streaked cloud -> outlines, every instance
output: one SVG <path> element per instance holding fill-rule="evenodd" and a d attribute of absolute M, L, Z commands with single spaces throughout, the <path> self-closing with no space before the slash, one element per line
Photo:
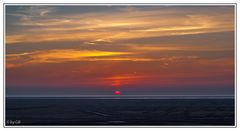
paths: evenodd
<path fill-rule="evenodd" d="M 183 10 L 172 8 L 170 12 L 169 9 L 151 10 L 141 10 L 141 8 L 134 8 L 134 12 L 127 10 L 113 10 L 111 14 L 103 12 L 76 13 L 69 15 L 46 15 L 51 11 L 53 7 L 44 8 L 36 6 L 33 6 L 21 12 L 23 13 L 18 22 L 15 22 L 16 26 L 31 27 L 20 31 L 22 35 L 7 35 L 7 44 L 10 44 L 22 42 L 66 41 L 71 41 L 80 40 L 91 41 L 100 39 L 104 39 L 110 41 L 116 41 L 124 39 L 141 38 L 147 37 L 180 35 L 205 33 L 208 32 L 234 31 L 233 16 L 229 10 L 225 13 L 216 15 L 215 11 L 207 14 L 200 14 L 197 12 L 187 10 Z M 54 8 L 56 12 L 58 8 Z M 28 16 L 25 20 L 24 18 Z"/>
<path fill-rule="evenodd" d="M 56 50 L 38 51 L 29 53 L 15 54 L 8 54 L 7 57 L 7 67 L 14 67 L 14 63 L 13 65 L 14 62 L 16 66 L 28 64 L 45 63 L 60 63 L 70 61 L 94 60 L 99 60 L 96 58 L 100 57 L 115 56 L 121 55 L 132 54 L 128 52 L 109 52 L 105 51 L 89 50 L 74 50 L 70 49 L 68 50 Z"/>

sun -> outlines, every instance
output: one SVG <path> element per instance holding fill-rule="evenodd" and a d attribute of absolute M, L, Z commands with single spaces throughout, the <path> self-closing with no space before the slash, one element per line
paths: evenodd
<path fill-rule="evenodd" d="M 115 91 L 114 94 L 117 95 L 121 95 L 121 91 Z"/>

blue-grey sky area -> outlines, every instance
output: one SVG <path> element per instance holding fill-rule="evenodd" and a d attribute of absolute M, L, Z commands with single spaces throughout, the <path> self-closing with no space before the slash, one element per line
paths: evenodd
<path fill-rule="evenodd" d="M 122 95 L 234 95 L 234 6 L 230 5 L 204 5 L 200 6 L 188 5 L 120 5 L 38 5 L 5 5 L 6 45 L 6 90 L 7 96 L 59 96 L 104 95 L 113 95 L 115 91 L 120 91 Z"/>

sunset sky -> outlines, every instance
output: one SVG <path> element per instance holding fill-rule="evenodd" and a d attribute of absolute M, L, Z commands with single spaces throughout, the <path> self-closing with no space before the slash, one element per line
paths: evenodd
<path fill-rule="evenodd" d="M 6 5 L 5 10 L 5 18 L 6 68 L 6 93 L 10 96 L 61 96 L 84 95 L 114 95 L 114 91 L 121 91 L 121 95 L 234 95 L 234 6 L 183 6 L 157 5 L 153 6 L 127 5 L 104 5 L 100 6 L 80 5 L 71 6 L 55 5 L 48 6 L 44 5 L 40 6 L 35 5 L 29 6 Z"/>

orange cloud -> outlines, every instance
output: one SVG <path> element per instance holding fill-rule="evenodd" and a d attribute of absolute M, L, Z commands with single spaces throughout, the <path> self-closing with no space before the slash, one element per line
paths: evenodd
<path fill-rule="evenodd" d="M 135 84 L 139 82 L 141 78 L 142 79 L 145 79 L 146 77 L 146 76 L 134 74 L 122 74 L 124 75 L 119 75 L 107 77 L 103 78 L 103 81 L 107 84 L 115 87 L 119 87 L 127 84 Z"/>
<path fill-rule="evenodd" d="M 87 60 L 91 60 L 93 57 L 93 62 L 94 60 L 94 58 L 103 57 L 115 56 L 122 55 L 132 54 L 128 52 L 113 52 L 107 51 L 89 50 L 79 50 L 67 49 L 65 50 L 56 50 L 38 51 L 29 53 L 15 54 L 8 54 L 7 57 L 7 67 L 12 67 L 19 66 L 27 64 L 42 63 L 58 63 L 70 61 L 76 61 Z M 27 61 L 26 59 L 27 57 Z"/>
<path fill-rule="evenodd" d="M 225 14 L 217 15 L 209 13 L 210 14 L 198 14 L 182 15 L 178 15 L 178 10 L 173 10 L 171 11 L 167 10 L 163 11 L 153 10 L 149 11 L 139 10 L 135 10 L 134 12 L 130 12 L 125 10 L 120 10 L 122 11 L 108 13 L 104 12 L 100 12 L 76 14 L 65 16 L 61 18 L 55 18 L 54 16 L 43 19 L 34 19 L 31 17 L 22 21 L 21 21 L 16 25 L 21 26 L 33 27 L 22 31 L 21 35 L 8 34 L 6 38 L 7 44 L 19 43 L 20 42 L 33 42 L 56 41 L 73 41 L 78 40 L 93 41 L 99 39 L 103 39 L 111 41 L 115 41 L 125 39 L 139 38 L 159 36 L 184 35 L 189 34 L 194 34 L 214 32 L 230 31 L 234 31 L 234 16 L 231 14 Z M 174 14 L 168 16 L 169 13 Z"/>

